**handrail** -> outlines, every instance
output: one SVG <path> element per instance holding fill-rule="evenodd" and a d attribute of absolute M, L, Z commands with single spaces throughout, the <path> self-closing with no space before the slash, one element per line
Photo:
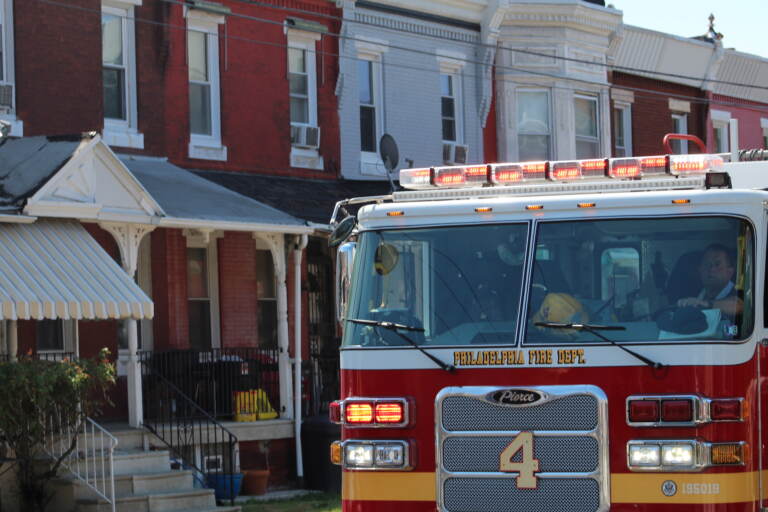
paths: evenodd
<path fill-rule="evenodd" d="M 231 502 L 234 506 L 234 488 L 235 450 L 238 441 L 235 435 L 184 393 L 165 376 L 154 370 L 149 362 L 152 353 L 144 353 L 141 358 L 145 385 L 151 381 L 160 385 L 153 388 L 152 393 L 143 392 L 144 402 L 144 426 L 164 443 L 169 449 L 173 457 L 181 462 L 181 466 L 195 470 L 195 478 L 201 481 L 201 476 L 207 480 L 202 482 L 207 486 L 211 486 L 210 475 L 219 475 L 219 478 L 228 478 Z"/>
<path fill-rule="evenodd" d="M 100 497 L 107 501 L 110 505 L 112 512 L 116 510 L 114 475 L 114 451 L 118 444 L 118 440 L 103 427 L 89 417 L 85 417 L 81 424 L 75 428 L 70 425 L 61 425 L 61 419 L 54 416 L 49 417 L 50 425 L 48 431 L 49 435 L 44 444 L 45 450 L 50 457 L 57 459 L 63 458 L 61 465 L 67 469 L 73 476 L 82 481 Z M 72 438 L 76 439 L 72 445 Z"/>

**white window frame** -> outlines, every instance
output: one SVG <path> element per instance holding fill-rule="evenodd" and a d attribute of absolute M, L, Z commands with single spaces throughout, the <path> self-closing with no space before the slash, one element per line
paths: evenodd
<path fill-rule="evenodd" d="M 187 20 L 187 30 L 201 32 L 206 35 L 207 62 L 209 75 L 211 110 L 211 135 L 190 133 L 189 158 L 222 161 L 227 161 L 227 148 L 222 144 L 221 129 L 221 79 L 219 65 L 219 25 L 225 24 L 225 17 L 221 15 L 215 15 L 196 9 L 191 9 L 185 6 L 185 16 Z"/>
<path fill-rule="evenodd" d="M 555 136 L 553 128 L 553 120 L 552 95 L 549 88 L 537 87 L 520 87 L 515 90 L 514 102 L 515 110 L 514 122 L 516 129 L 516 134 L 517 160 L 521 159 L 520 152 L 520 135 L 546 135 L 549 141 L 548 146 L 548 155 L 542 160 L 551 160 L 555 150 Z M 518 112 L 520 103 L 520 95 L 531 92 L 542 93 L 546 95 L 547 104 L 548 128 L 547 132 L 522 131 L 517 121 Z"/>
<path fill-rule="evenodd" d="M 673 132 L 680 134 L 688 134 L 688 117 L 687 113 L 678 112 L 671 115 L 673 122 Z M 688 154 L 688 142 L 683 140 L 678 140 L 677 143 L 679 143 L 681 148 L 680 154 Z M 680 129 L 675 128 L 675 123 L 679 123 Z M 672 142 L 675 143 L 674 139 Z"/>
<path fill-rule="evenodd" d="M 301 126 L 299 125 L 318 127 L 317 68 L 317 54 L 316 45 L 323 35 L 319 33 L 287 28 L 286 30 L 288 47 L 304 50 L 308 92 L 308 123 L 295 123 L 291 120 L 291 126 Z M 290 162 L 291 167 L 324 170 L 324 162 L 317 149 L 296 147 L 291 145 Z M 288 57 L 286 51 L 286 66 L 288 66 Z M 286 76 L 290 72 L 286 70 Z"/>
<path fill-rule="evenodd" d="M 729 125 L 731 117 L 731 113 L 727 111 L 716 110 L 712 109 L 710 112 L 713 134 L 712 148 L 715 153 L 726 153 L 730 152 L 730 140 Z M 722 146 L 717 148 L 717 138 L 716 136 L 718 131 L 721 131 L 721 136 Z"/>
<path fill-rule="evenodd" d="M 374 107 L 376 115 L 376 132 L 374 136 L 377 150 L 373 152 L 363 151 L 359 141 L 360 153 L 360 172 L 364 175 L 382 176 L 387 173 L 378 151 L 379 140 L 385 131 L 385 115 L 383 69 L 383 56 L 388 49 L 388 43 L 380 40 L 358 38 L 355 42 L 357 53 L 357 58 L 354 62 L 356 75 L 358 68 L 358 61 L 363 60 L 372 62 L 372 80 Z M 359 90 L 356 109 L 359 114 Z M 359 82 L 362 77 L 357 77 Z M 358 136 L 360 131 L 358 126 Z M 359 115 L 357 117 L 359 123 Z"/>
<path fill-rule="evenodd" d="M 2 26 L 2 37 L 0 44 L 2 44 L 2 62 L 0 62 L 0 66 L 2 66 L 2 80 L 0 80 L 0 84 L 12 87 L 12 97 L 11 101 L 12 105 L 10 109 L 0 110 L 0 120 L 7 121 L 10 125 L 10 136 L 23 137 L 23 122 L 16 117 L 15 51 L 14 44 L 14 29 L 13 0 L 0 0 L 0 26 Z"/>
<path fill-rule="evenodd" d="M 624 156 L 628 157 L 633 156 L 632 145 L 632 105 L 629 103 L 614 101 L 614 111 L 622 111 L 622 127 L 624 135 Z M 620 148 L 616 142 L 615 133 L 614 135 L 614 149 Z"/>
<path fill-rule="evenodd" d="M 211 348 L 216 349 L 221 347 L 220 310 L 219 285 L 218 264 L 218 244 L 217 240 L 222 236 L 220 232 L 214 232 L 186 229 L 183 232 L 186 239 L 186 248 L 201 248 L 206 249 L 207 279 L 210 308 Z M 187 296 L 186 300 L 190 300 Z"/>
<path fill-rule="evenodd" d="M 579 140 L 596 144 L 597 152 L 590 158 L 599 158 L 602 150 L 602 141 L 601 136 L 602 132 L 601 119 L 600 98 L 597 94 L 593 94 L 582 92 L 577 92 L 573 95 L 574 123 L 575 123 L 575 105 L 577 99 L 587 100 L 593 102 L 595 106 L 595 115 L 596 137 L 580 135 L 576 133 L 575 124 L 574 125 L 574 147 L 576 152 L 577 143 Z"/>
<path fill-rule="evenodd" d="M 120 17 L 122 21 L 122 52 L 124 60 L 125 79 L 124 102 L 126 114 L 126 119 L 104 118 L 103 138 L 108 145 L 112 146 L 144 149 L 144 136 L 138 130 L 137 70 L 136 65 L 135 20 L 134 10 L 136 6 L 141 6 L 141 0 L 102 0 L 102 13 Z"/>
<path fill-rule="evenodd" d="M 768 149 L 768 118 L 761 118 L 760 122 L 761 126 L 763 143 L 763 149 Z"/>

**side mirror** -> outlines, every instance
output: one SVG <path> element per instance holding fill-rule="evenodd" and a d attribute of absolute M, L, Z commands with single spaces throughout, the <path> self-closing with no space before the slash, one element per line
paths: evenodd
<path fill-rule="evenodd" d="M 357 224 L 356 218 L 353 216 L 347 216 L 337 224 L 330 235 L 328 243 L 329 247 L 333 248 L 338 246 L 347 240 L 351 235 Z"/>
<path fill-rule="evenodd" d="M 336 266 L 335 300 L 337 321 L 341 322 L 344 318 L 346 314 L 348 305 L 349 290 L 351 285 L 353 266 L 357 243 L 355 242 L 347 242 L 339 246 L 337 253 Z"/>

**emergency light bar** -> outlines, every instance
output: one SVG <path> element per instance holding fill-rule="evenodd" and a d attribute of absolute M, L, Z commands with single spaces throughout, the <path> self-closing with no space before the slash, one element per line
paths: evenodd
<path fill-rule="evenodd" d="M 407 189 L 418 190 L 437 188 L 485 187 L 486 186 L 505 186 L 535 182 L 567 182 L 608 178 L 619 179 L 639 179 L 645 176 L 652 177 L 667 176 L 674 177 L 704 174 L 711 171 L 720 171 L 723 167 L 723 159 L 717 155 L 697 154 L 695 155 L 666 155 L 646 157 L 529 162 L 483 164 L 407 169 L 400 170 L 400 185 Z"/>

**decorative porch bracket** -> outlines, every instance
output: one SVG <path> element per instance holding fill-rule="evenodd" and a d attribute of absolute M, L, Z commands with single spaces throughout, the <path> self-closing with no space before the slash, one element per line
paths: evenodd
<path fill-rule="evenodd" d="M 278 363 L 279 371 L 280 402 L 281 418 L 294 419 L 292 377 L 289 344 L 288 313 L 286 256 L 285 247 L 285 238 L 283 234 L 254 232 L 253 238 L 266 244 L 271 252 L 277 284 L 277 316 L 279 359 Z"/>
<path fill-rule="evenodd" d="M 121 256 L 122 268 L 135 280 L 138 263 L 139 246 L 144 236 L 156 228 L 156 226 L 137 224 L 106 222 L 99 222 L 100 227 L 112 234 L 117 243 Z M 143 422 L 141 371 L 139 367 L 138 352 L 138 328 L 136 319 L 127 319 L 128 325 L 128 345 L 129 357 L 127 369 L 128 402 L 129 414 L 129 423 L 132 427 L 139 428 Z"/>

